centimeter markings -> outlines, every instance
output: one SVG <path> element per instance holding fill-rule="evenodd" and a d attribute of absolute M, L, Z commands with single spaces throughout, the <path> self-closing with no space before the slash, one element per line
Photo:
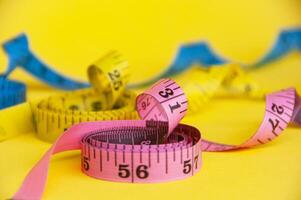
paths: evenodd
<path fill-rule="evenodd" d="M 257 132 L 249 139 L 243 143 L 239 145 L 229 145 L 203 140 L 201 146 L 203 151 L 225 151 L 238 149 L 251 147 L 260 144 L 264 144 L 276 138 L 287 126 L 289 122 L 294 121 L 292 118 L 294 111 L 300 107 L 296 102 L 298 97 L 294 89 L 287 89 L 273 94 L 267 95 L 266 108 L 265 113 L 264 120 Z"/>
<path fill-rule="evenodd" d="M 279 99 L 284 103 L 280 105 L 276 103 L 272 102 L 272 104 L 271 108 L 267 108 L 266 111 L 276 118 L 272 120 L 272 117 L 269 118 L 269 122 L 271 126 L 271 130 L 272 134 L 274 134 L 275 137 L 279 135 L 284 129 L 288 124 L 289 123 L 293 113 L 293 107 L 295 104 L 295 102 L 291 102 L 291 101 L 295 101 L 294 94 L 292 93 L 287 94 L 287 92 L 285 96 L 284 94 L 280 94 L 272 95 L 276 98 L 272 100 L 275 101 Z M 258 138 L 258 142 L 262 143 L 263 142 L 259 139 Z M 280 122 L 284 123 L 283 127 L 282 127 Z M 270 138 L 266 138 L 270 141 L 272 139 Z M 287 116 L 282 117 L 283 114 Z M 287 112 L 291 111 L 291 113 Z"/>
<path fill-rule="evenodd" d="M 131 106 L 131 102 L 134 96 L 134 95 L 125 93 L 117 102 L 121 105 L 117 107 L 116 106 L 116 110 L 108 111 L 102 111 L 99 105 L 98 100 L 96 95 L 91 89 L 75 92 L 71 94 L 66 93 L 61 96 L 55 97 L 51 99 L 46 99 L 37 104 L 34 110 L 34 119 L 37 129 L 37 133 L 38 137 L 46 141 L 54 141 L 61 133 L 65 131 L 70 127 L 78 123 L 86 121 L 108 120 L 132 118 L 136 118 L 136 114 L 133 109 L 133 106 Z M 71 99 L 72 96 L 75 99 Z"/>
<path fill-rule="evenodd" d="M 183 149 L 175 151 L 174 147 L 171 151 L 166 150 L 164 151 L 165 157 L 164 161 L 160 160 L 152 164 L 153 157 L 151 156 L 158 153 L 149 151 L 145 152 L 133 152 L 133 150 L 128 153 L 125 150 L 121 153 L 116 151 L 116 149 L 113 151 L 109 151 L 107 146 L 104 150 L 101 146 L 98 150 L 94 147 L 90 148 L 90 144 L 85 144 L 83 147 L 83 159 L 82 165 L 85 170 L 94 170 L 98 171 L 100 177 L 102 173 L 108 173 L 108 171 L 103 171 L 103 165 L 107 166 L 111 166 L 115 168 L 113 171 L 117 177 L 118 176 L 124 179 L 130 179 L 130 182 L 135 182 L 135 180 L 143 179 L 147 179 L 149 175 L 149 171 L 152 171 L 152 168 L 158 169 L 162 169 L 164 173 L 156 171 L 156 173 L 165 174 L 169 173 L 170 166 L 175 165 L 183 165 L 181 169 L 182 173 L 186 175 L 188 174 L 193 175 L 195 170 L 198 170 L 199 166 L 199 153 L 194 153 L 198 151 L 196 145 L 190 148 L 186 147 L 185 146 L 186 150 L 184 154 Z M 143 170 L 144 175 L 142 176 L 137 175 L 139 172 L 138 168 Z M 106 159 L 103 158 L 103 150 L 109 153 L 108 154 Z M 123 159 L 119 159 L 118 156 L 124 154 Z M 107 159 L 114 154 L 114 159 Z M 90 166 L 98 168 L 99 169 L 91 169 Z M 173 159 L 170 159 L 169 155 L 173 155 Z M 121 174 L 124 171 L 129 174 Z M 141 154 L 141 159 L 136 159 L 136 157 L 140 157 Z M 92 163 L 99 163 L 99 165 L 95 165 Z M 124 155 L 128 154 L 128 156 Z"/>
<path fill-rule="evenodd" d="M 293 111 L 295 103 L 290 101 L 295 101 L 295 92 L 291 90 L 286 90 L 286 91 L 273 95 L 269 98 L 273 98 L 271 103 L 270 108 L 266 108 L 266 111 L 269 115 L 268 120 L 269 124 L 265 124 L 270 126 L 271 133 L 274 134 L 272 138 L 267 136 L 265 136 L 267 140 L 270 141 L 274 138 L 278 136 L 290 122 L 293 114 Z M 268 141 L 266 141 L 262 141 L 262 139 L 257 139 L 257 141 L 261 144 L 263 144 Z"/>

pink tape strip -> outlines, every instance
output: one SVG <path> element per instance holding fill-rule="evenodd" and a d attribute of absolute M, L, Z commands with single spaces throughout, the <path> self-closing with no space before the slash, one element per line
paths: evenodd
<path fill-rule="evenodd" d="M 301 124 L 301 106 L 300 99 L 296 93 L 295 89 L 292 88 L 284 90 L 278 92 L 272 93 L 266 96 L 266 106 L 265 115 L 263 120 L 259 128 L 255 134 L 250 138 L 243 143 L 239 145 L 228 145 L 212 142 L 206 140 L 202 140 L 201 147 L 203 151 L 223 151 L 232 150 L 251 147 L 257 145 L 266 143 L 272 140 L 281 134 L 282 131 L 287 127 L 290 122 L 292 122 L 300 126 Z"/>
<path fill-rule="evenodd" d="M 294 89 L 289 89 L 268 95 L 266 103 L 266 113 L 263 121 L 259 129 L 251 138 L 241 145 L 236 146 L 230 145 L 220 144 L 208 141 L 202 140 L 199 132 L 196 128 L 186 125 L 178 124 L 185 114 L 187 107 L 187 101 L 182 90 L 176 83 L 169 79 L 163 79 L 156 84 L 144 93 L 137 97 L 137 109 L 143 120 L 89 122 L 81 123 L 72 127 L 63 134 L 52 146 L 38 163 L 34 166 L 25 179 L 21 187 L 12 199 L 40 199 L 45 186 L 50 159 L 53 154 L 71 150 L 76 150 L 81 149 L 82 155 L 82 171 L 88 175 L 96 178 L 113 181 L 142 183 L 167 181 L 185 178 L 193 175 L 200 170 L 201 164 L 201 150 L 208 151 L 223 151 L 249 147 L 268 142 L 275 138 L 286 127 L 288 123 L 292 121 L 300 125 L 301 119 L 301 106 Z"/>

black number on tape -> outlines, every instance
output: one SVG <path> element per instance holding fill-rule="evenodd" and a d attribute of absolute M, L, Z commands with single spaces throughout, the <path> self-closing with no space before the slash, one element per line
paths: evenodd
<path fill-rule="evenodd" d="M 143 110 L 144 110 L 150 105 L 149 98 L 146 98 L 146 101 L 143 101 L 141 105 L 142 105 Z"/>
<path fill-rule="evenodd" d="M 159 93 L 158 93 L 161 97 L 165 98 L 169 98 L 168 97 L 173 95 L 174 93 L 172 89 L 168 88 L 166 88 L 165 91 L 159 91 Z"/>
<path fill-rule="evenodd" d="M 87 172 L 89 169 L 89 161 L 88 163 L 89 159 L 87 157 L 83 157 L 83 167 Z"/>
<path fill-rule="evenodd" d="M 184 161 L 183 169 L 183 173 L 186 174 L 190 173 L 191 172 L 191 168 L 192 168 L 190 161 L 191 162 L 190 158 L 189 160 Z"/>
<path fill-rule="evenodd" d="M 91 106 L 93 111 L 98 111 L 102 109 L 102 103 L 100 101 L 96 101 L 92 103 Z"/>
<path fill-rule="evenodd" d="M 138 165 L 136 169 L 136 175 L 138 178 L 143 179 L 147 178 L 149 175 L 148 170 L 147 172 L 148 167 L 145 165 Z M 121 164 L 120 163 L 118 171 L 119 170 L 118 176 L 122 178 L 129 178 L 131 174 L 130 175 L 129 165 L 125 164 Z"/>
<path fill-rule="evenodd" d="M 108 74 L 110 78 L 113 83 L 114 90 L 118 90 L 122 85 L 122 81 L 120 79 L 120 72 L 117 70 L 112 71 L 114 72 L 108 72 Z"/>
<path fill-rule="evenodd" d="M 280 122 L 278 119 L 274 119 L 276 120 L 274 121 L 271 119 L 269 119 L 269 121 L 272 127 L 273 131 L 275 131 L 275 130 L 278 126 Z"/>
<path fill-rule="evenodd" d="M 130 177 L 130 170 L 128 169 L 129 165 L 121 164 L 119 166 L 119 171 L 118 176 L 122 178 L 126 178 Z"/>
<path fill-rule="evenodd" d="M 196 155 L 194 158 L 195 169 L 199 168 L 198 167 L 198 159 L 199 155 Z"/>
<path fill-rule="evenodd" d="M 283 114 L 284 110 L 285 109 L 281 106 L 279 106 L 274 103 L 272 105 L 272 110 L 273 112 L 277 112 L 279 114 Z"/>
<path fill-rule="evenodd" d="M 147 178 L 149 175 L 148 170 L 147 172 L 148 167 L 145 165 L 139 165 L 136 169 L 136 174 L 138 178 L 143 179 Z"/>
<path fill-rule="evenodd" d="M 76 105 L 70 105 L 69 108 L 71 110 L 79 110 L 79 107 Z"/>
<path fill-rule="evenodd" d="M 182 106 L 177 102 L 176 101 L 176 105 L 170 105 L 169 103 L 170 110 L 172 114 L 174 110 L 179 108 Z"/>
<path fill-rule="evenodd" d="M 150 145 L 151 144 L 151 140 L 145 140 L 140 143 L 142 145 Z"/>

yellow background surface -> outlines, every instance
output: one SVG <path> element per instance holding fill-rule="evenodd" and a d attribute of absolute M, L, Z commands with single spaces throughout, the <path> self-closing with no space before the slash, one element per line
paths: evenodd
<path fill-rule="evenodd" d="M 48 1 L 28 0 L 18 1 L 0 0 L 0 43 L 22 31 L 28 34 L 32 48 L 37 55 L 60 72 L 86 80 L 86 66 L 110 49 L 118 49 L 127 56 L 132 68 L 132 82 L 149 78 L 162 71 L 171 63 L 180 44 L 202 40 L 207 40 L 218 53 L 232 60 L 247 63 L 257 60 L 271 48 L 277 35 L 282 28 L 301 26 L 301 1 L 295 0 L 240 1 L 236 0 L 220 1 L 198 0 L 174 1 L 170 0 L 145 2 L 141 1 L 111 1 L 107 0 L 97 1 Z M 44 199 L 189 199 L 256 199 L 297 200 L 301 199 L 300 187 L 301 183 L 301 131 L 296 127 L 289 127 L 280 138 L 266 145 L 247 150 L 223 153 L 203 153 L 203 167 L 200 173 L 189 179 L 174 182 L 157 184 L 130 184 L 107 182 L 90 178 L 81 173 L 79 152 L 71 152 L 55 156 L 51 163 Z M 264 102 L 241 99 L 214 99 L 196 115 L 185 117 L 184 122 L 198 127 L 206 138 L 222 142 L 239 143 L 252 134 L 259 125 L 264 113 Z M 33 133 L 19 136 L 0 143 L 0 199 L 10 198 L 20 185 L 26 174 L 49 147 L 51 145 L 38 140 Z M 294 85 L 301 93 L 301 63 L 300 54 L 293 54 L 251 74 L 265 89 L 271 91 Z M 27 83 L 29 88 L 28 99 L 31 100 L 46 96 L 57 91 L 33 79 L 20 69 L 11 77 Z M 0 70 L 4 70 L 7 63 L 6 55 L 0 51 Z M 12 119 L 11 126 L 18 126 Z"/>

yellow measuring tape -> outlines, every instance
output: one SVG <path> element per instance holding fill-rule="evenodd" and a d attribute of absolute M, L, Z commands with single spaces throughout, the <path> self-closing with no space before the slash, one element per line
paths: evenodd
<path fill-rule="evenodd" d="M 26 103 L 1 111 L 0 116 L 0 121 L 16 121 L 21 127 L 25 127 L 21 131 L 17 128 L 6 126 L 6 123 L 1 123 L 0 128 L 0 141 L 12 136 L 12 133 L 27 131 L 34 129 L 40 139 L 50 142 L 54 141 L 58 136 L 71 126 L 80 122 L 89 121 L 132 119 L 138 119 L 134 104 L 136 96 L 134 92 L 126 89 L 126 85 L 129 80 L 129 73 L 128 62 L 117 52 L 114 50 L 92 64 L 88 69 L 88 75 L 92 88 L 81 89 L 71 92 L 66 92 L 60 95 L 53 96 L 36 102 Z M 181 86 L 186 94 L 189 103 L 188 114 L 197 113 L 213 96 L 240 96 L 256 98 L 260 99 L 264 97 L 264 93 L 256 83 L 242 70 L 238 64 L 226 64 L 222 66 L 207 68 L 192 68 L 182 74 L 173 77 Z M 28 124 L 34 124 L 29 126 Z"/>
<path fill-rule="evenodd" d="M 118 98 L 121 96 L 125 89 L 125 87 L 129 80 L 129 71 L 128 62 L 124 59 L 122 55 L 116 51 L 112 51 L 102 58 L 93 63 L 88 69 L 88 76 L 91 84 L 98 94 L 102 102 L 102 109 L 111 109 L 114 105 Z"/>
<path fill-rule="evenodd" d="M 259 85 L 247 74 L 246 74 L 238 64 L 225 64 L 222 66 L 208 68 L 204 68 L 196 67 L 190 69 L 185 72 L 174 77 L 175 80 L 180 84 L 184 91 L 187 97 L 189 103 L 188 106 L 188 113 L 192 114 L 197 112 L 213 98 L 214 96 L 219 97 L 245 97 L 255 99 L 264 99 L 265 95 L 265 91 L 261 89 Z"/>
<path fill-rule="evenodd" d="M 109 110 L 102 109 L 108 105 L 102 102 L 97 92 L 92 89 L 84 89 L 68 93 L 62 95 L 56 96 L 40 101 L 34 108 L 34 118 L 36 126 L 36 131 L 39 138 L 46 141 L 52 142 L 62 133 L 68 128 L 75 124 L 86 121 L 120 120 L 123 119 L 133 119 L 137 118 L 137 114 L 134 111 L 134 105 L 135 93 L 126 91 L 122 93 L 122 94 L 115 103 L 113 108 Z"/>
<path fill-rule="evenodd" d="M 3 122 L 13 121 L 18 123 L 18 127 L 12 128 L 5 125 L 8 123 L 1 123 L 0 128 L 0 141 L 17 134 L 15 132 L 35 130 L 39 138 L 45 141 L 52 142 L 62 133 L 68 128 L 77 123 L 85 121 L 119 120 L 124 119 L 136 119 L 138 116 L 135 110 L 134 104 L 136 96 L 134 92 L 126 90 L 125 87 L 129 79 L 128 63 L 118 52 L 114 51 L 108 54 L 91 65 L 88 69 L 88 75 L 93 88 L 81 89 L 50 97 L 36 102 L 24 103 L 20 105 L 0 111 L 0 119 Z M 34 123 L 31 122 L 33 118 Z"/>

